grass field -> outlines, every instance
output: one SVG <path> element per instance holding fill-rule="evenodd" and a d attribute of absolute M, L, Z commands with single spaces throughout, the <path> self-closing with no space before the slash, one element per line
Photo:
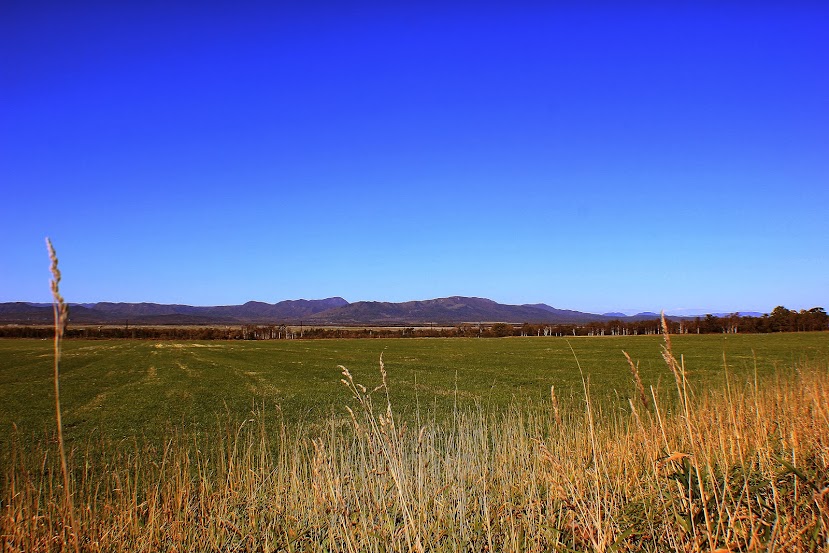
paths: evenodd
<path fill-rule="evenodd" d="M 195 342 L 103 341 L 68 341 L 64 343 L 61 389 L 66 434 L 69 444 L 95 433 L 116 439 L 144 434 L 149 438 L 159 438 L 169 426 L 211 427 L 226 412 L 242 418 L 257 405 L 268 411 L 279 405 L 286 420 L 313 424 L 333 412 L 342 414 L 350 397 L 340 382 L 339 365 L 344 365 L 365 385 L 379 383 L 378 360 L 383 353 L 396 413 L 411 418 L 419 401 L 421 412 L 447 416 L 457 404 L 464 407 L 478 403 L 491 410 L 505 407 L 513 401 L 541 402 L 548 401 L 552 384 L 561 398 L 584 395 L 576 356 L 596 396 L 607 405 L 627 403 L 626 398 L 634 394 L 633 380 L 622 350 L 639 362 L 643 383 L 671 394 L 673 380 L 660 355 L 661 336 L 617 337 L 466 339 L 429 339 Z M 684 355 L 693 384 L 720 386 L 723 381 L 723 354 L 732 374 L 753 380 L 755 358 L 760 379 L 797 361 L 829 359 L 829 333 L 795 334 L 674 336 L 674 349 Z M 41 434 L 54 426 L 51 342 L 38 340 L 0 340 L 0 447 L 8 444 L 13 422 L 22 436 Z"/>
<path fill-rule="evenodd" d="M 40 341 L 0 340 L 0 423 L 4 426 L 0 456 L 0 551 L 312 551 L 316 552 L 399 551 L 572 551 L 623 552 L 829 551 L 829 334 L 672 336 L 673 354 L 685 364 L 662 356 L 662 337 L 450 339 L 190 343 L 119 341 L 66 341 L 60 393 L 69 448 L 67 476 L 63 477 L 54 431 L 50 343 Z M 649 404 L 641 403 L 622 349 L 638 361 Z M 591 384 L 586 394 L 578 364 Z M 382 351 L 386 372 L 377 370 Z"/>

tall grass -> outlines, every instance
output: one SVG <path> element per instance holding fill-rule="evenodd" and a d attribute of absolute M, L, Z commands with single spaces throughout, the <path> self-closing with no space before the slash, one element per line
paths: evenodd
<path fill-rule="evenodd" d="M 68 514 L 68 540 L 73 546 L 76 553 L 79 551 L 77 528 L 72 495 L 72 489 L 69 477 L 64 444 L 59 381 L 62 340 L 68 319 L 68 307 L 61 294 L 59 286 L 61 278 L 61 273 L 58 266 L 58 259 L 50 238 L 45 238 L 50 262 L 50 271 L 52 275 L 50 287 L 53 298 L 54 328 L 53 382 L 57 439 L 65 503 L 64 517 Z M 65 533 L 61 539 L 62 543 L 67 543 L 67 536 Z"/>

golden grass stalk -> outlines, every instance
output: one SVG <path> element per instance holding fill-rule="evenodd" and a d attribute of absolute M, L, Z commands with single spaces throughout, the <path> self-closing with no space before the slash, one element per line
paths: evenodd
<path fill-rule="evenodd" d="M 60 293 L 59 286 L 61 275 L 58 265 L 58 259 L 51 241 L 47 236 L 46 243 L 51 264 L 50 268 L 52 275 L 50 286 L 53 299 L 54 325 L 54 355 L 53 374 L 56 426 L 65 496 L 65 500 L 70 520 L 70 539 L 74 546 L 75 551 L 79 553 L 79 530 L 76 520 L 65 452 L 60 403 L 59 372 L 62 340 L 68 318 L 68 307 Z"/>
<path fill-rule="evenodd" d="M 560 426 L 562 425 L 562 420 L 559 400 L 555 391 L 555 385 L 551 385 L 550 391 L 551 399 L 551 403 L 556 423 Z"/>
<path fill-rule="evenodd" d="M 683 398 L 684 375 L 682 365 L 675 357 L 673 353 L 669 329 L 663 310 L 661 313 L 661 326 L 663 334 L 664 343 L 661 347 L 662 352 L 662 356 L 666 364 L 671 371 L 675 379 L 678 393 L 680 398 Z"/>
<path fill-rule="evenodd" d="M 648 400 L 638 369 L 639 363 L 634 364 L 628 353 L 623 350 L 622 352 L 627 360 L 629 366 L 642 404 L 645 410 L 648 410 L 649 405 Z"/>

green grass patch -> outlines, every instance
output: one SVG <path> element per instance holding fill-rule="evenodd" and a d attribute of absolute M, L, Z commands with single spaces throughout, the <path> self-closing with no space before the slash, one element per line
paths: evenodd
<path fill-rule="evenodd" d="M 515 401 L 533 403 L 548 401 L 552 384 L 561 398 L 582 398 L 582 382 L 573 351 L 590 382 L 592 393 L 605 408 L 624 408 L 635 390 L 622 349 L 638 360 L 644 385 L 670 395 L 674 382 L 660 355 L 661 336 L 614 337 L 467 339 L 423 339 L 221 342 L 83 341 L 65 341 L 61 372 L 61 398 L 67 442 L 77 443 L 97 434 L 111 441 L 139 436 L 155 441 L 171 428 L 213 429 L 219 419 L 242 418 L 264 404 L 264 411 L 292 423 L 315 424 L 331 413 L 342 414 L 351 397 L 340 382 L 339 364 L 348 367 L 356 380 L 367 385 L 379 384 L 378 359 L 383 353 L 395 412 L 405 419 L 417 416 L 451 417 L 456 401 L 459 407 L 479 406 L 494 411 Z M 673 336 L 674 352 L 684 354 L 691 382 L 704 386 L 723 384 L 723 355 L 733 378 L 744 381 L 753 380 L 755 363 L 761 380 L 775 373 L 775 367 L 791 367 L 799 361 L 829 359 L 829 333 L 797 333 L 791 334 Z M 40 437 L 54 430 L 51 341 L 10 339 L 0 341 L 0 447 L 9 444 L 15 425 L 19 438 Z"/>

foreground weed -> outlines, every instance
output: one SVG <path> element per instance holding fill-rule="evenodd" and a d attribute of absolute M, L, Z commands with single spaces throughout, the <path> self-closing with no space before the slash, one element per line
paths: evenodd
<path fill-rule="evenodd" d="M 68 319 L 68 307 L 60 292 L 59 286 L 61 275 L 58 265 L 58 259 L 50 239 L 46 237 L 46 244 L 51 264 L 50 269 L 53 278 L 50 283 L 50 287 L 53 298 L 54 324 L 54 349 L 53 378 L 56 426 L 65 502 L 65 510 L 64 514 L 68 514 L 68 528 L 69 534 L 68 539 L 72 544 L 75 551 L 79 552 L 78 537 L 78 526 L 76 520 L 64 443 L 60 401 L 60 372 L 61 350 L 62 341 Z M 61 538 L 65 544 L 67 536 Z"/>

